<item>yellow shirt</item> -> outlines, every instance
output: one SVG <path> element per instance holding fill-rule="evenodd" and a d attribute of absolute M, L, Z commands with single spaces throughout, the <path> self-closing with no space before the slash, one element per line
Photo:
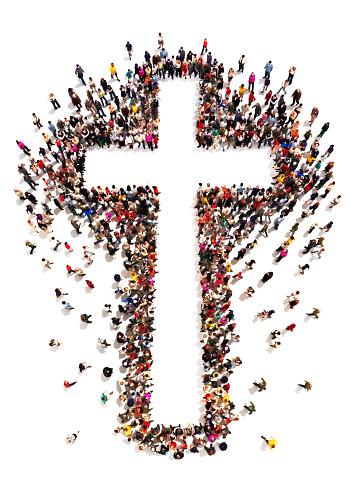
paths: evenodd
<path fill-rule="evenodd" d="M 275 448 L 277 444 L 277 442 L 273 437 L 272 439 L 268 441 L 268 444 L 270 448 L 271 449 Z"/>
<path fill-rule="evenodd" d="M 116 68 L 113 64 L 113 67 L 112 64 L 109 68 L 109 69 L 111 73 L 111 74 L 115 74 L 116 72 Z"/>

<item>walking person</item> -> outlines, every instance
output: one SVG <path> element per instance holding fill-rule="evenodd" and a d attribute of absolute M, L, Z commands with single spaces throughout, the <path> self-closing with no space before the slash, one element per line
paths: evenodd
<path fill-rule="evenodd" d="M 30 249 L 30 254 L 33 254 L 34 251 L 37 246 L 35 243 L 31 243 L 31 242 L 27 240 L 25 243 L 27 247 L 28 246 Z"/>
<path fill-rule="evenodd" d="M 305 380 L 305 384 L 303 385 L 304 384 L 299 384 L 297 385 L 303 388 L 306 389 L 307 393 L 308 392 L 312 389 L 312 385 L 309 381 Z"/>
<path fill-rule="evenodd" d="M 63 302 L 61 303 L 64 307 L 65 309 L 70 310 L 74 309 L 74 307 L 72 307 L 70 303 L 65 301 L 61 301 Z"/>
<path fill-rule="evenodd" d="M 81 362 L 83 363 L 79 363 L 79 372 L 81 373 L 88 369 L 92 367 L 91 365 L 86 365 L 86 362 Z"/>
<path fill-rule="evenodd" d="M 75 381 L 71 383 L 67 381 L 64 381 L 64 387 L 67 388 L 71 387 L 77 383 L 77 381 Z"/>
<path fill-rule="evenodd" d="M 318 316 L 321 311 L 317 308 L 313 308 L 313 311 L 310 313 L 305 313 L 309 316 L 315 316 L 313 317 L 318 318 Z"/>
<path fill-rule="evenodd" d="M 42 258 L 42 262 L 45 264 L 43 265 L 49 269 L 51 269 L 50 265 L 55 263 L 51 262 L 48 260 L 44 258 Z"/>
<path fill-rule="evenodd" d="M 304 274 L 305 270 L 309 270 L 310 268 L 309 264 L 307 263 L 302 266 L 298 265 L 298 266 L 300 270 L 300 274 Z"/>
<path fill-rule="evenodd" d="M 266 390 L 266 384 L 267 384 L 265 380 L 261 376 L 261 381 L 257 383 L 255 382 L 253 382 L 253 386 L 254 385 L 259 388 L 259 392 L 263 392 L 261 391 Z"/>
<path fill-rule="evenodd" d="M 55 339 L 51 339 L 49 343 L 49 346 L 54 347 L 58 347 L 64 343 L 60 342 L 59 342 Z"/>
<path fill-rule="evenodd" d="M 76 64 L 76 66 L 75 73 L 81 82 L 85 85 L 87 85 L 86 84 L 83 78 L 84 71 L 80 65 Z"/>
<path fill-rule="evenodd" d="M 249 415 L 250 415 L 254 412 L 256 411 L 255 407 L 252 401 L 250 402 L 250 406 L 247 406 L 246 403 L 243 407 L 249 411 Z"/>
<path fill-rule="evenodd" d="M 277 444 L 277 442 L 271 435 L 271 439 L 269 440 L 267 439 L 263 436 L 260 437 L 267 443 L 267 444 L 270 448 L 271 450 L 275 448 Z"/>

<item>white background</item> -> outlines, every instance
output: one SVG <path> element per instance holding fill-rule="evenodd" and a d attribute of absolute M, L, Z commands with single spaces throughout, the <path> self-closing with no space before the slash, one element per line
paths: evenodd
<path fill-rule="evenodd" d="M 354 307 L 357 279 L 355 188 L 358 173 L 353 105 L 358 69 L 353 47 L 355 40 L 354 14 L 349 3 L 319 2 L 282 2 L 242 4 L 145 2 L 74 3 L 22 2 L 8 8 L 4 17 L 1 131 L 3 148 L 2 157 L 2 318 L 1 350 L 2 368 L 2 468 L 7 477 L 64 477 L 135 474 L 153 477 L 220 474 L 235 477 L 246 474 L 281 478 L 353 476 L 358 415 L 357 358 L 358 319 Z M 252 70 L 260 80 L 266 61 L 274 62 L 271 87 L 277 91 L 291 64 L 298 68 L 287 98 L 296 86 L 303 90 L 302 126 L 314 105 L 321 111 L 313 127 L 315 134 L 327 120 L 331 126 L 320 142 L 321 154 L 334 142 L 335 190 L 324 200 L 316 216 L 303 222 L 286 260 L 273 266 L 273 253 L 299 215 L 300 205 L 266 241 L 263 237 L 249 256 L 257 260 L 255 268 L 233 287 L 233 307 L 241 342 L 230 351 L 244 360 L 231 379 L 231 397 L 241 412 L 244 403 L 253 400 L 257 410 L 251 417 L 245 414 L 231 427 L 227 451 L 210 458 L 187 455 L 182 462 L 142 454 L 111 431 L 117 426 L 116 379 L 120 378 L 118 356 L 114 346 L 102 353 L 95 347 L 98 336 L 113 342 L 115 335 L 101 309 L 105 301 L 114 304 L 113 274 L 122 270 L 119 257 L 108 263 L 101 248 L 96 250 L 95 263 L 86 270 L 96 289 L 87 294 L 83 281 L 65 277 L 65 265 L 84 266 L 80 251 L 82 244 L 94 244 L 85 234 L 75 239 L 63 213 L 54 220 L 54 236 L 73 245 L 75 253 L 53 252 L 48 241 L 29 232 L 24 206 L 19 207 L 13 192 L 20 179 L 15 167 L 21 158 L 15 140 L 20 139 L 35 152 L 42 143 L 41 134 L 33 129 L 31 113 L 38 113 L 44 126 L 49 118 L 55 123 L 60 116 L 52 111 L 46 97 L 52 90 L 62 106 L 61 117 L 69 115 L 67 88 L 72 86 L 83 99 L 86 93 L 73 73 L 78 62 L 97 84 L 102 76 L 109 78 L 109 64 L 114 62 L 123 81 L 126 69 L 143 59 L 144 50 L 155 51 L 158 31 L 162 32 L 168 52 L 172 55 L 182 46 L 199 54 L 205 36 L 214 57 L 224 63 L 226 73 L 243 53 L 249 58 L 243 75 L 234 77 L 233 89 L 246 82 Z M 235 152 L 199 152 L 194 144 L 196 108 L 196 81 L 185 80 L 161 83 L 160 148 L 155 152 L 91 152 L 88 157 L 86 177 L 89 185 L 156 184 L 162 192 L 159 231 L 156 337 L 153 349 L 155 386 L 153 420 L 173 424 L 199 421 L 201 364 L 198 337 L 198 285 L 193 199 L 199 181 L 220 185 L 238 183 L 268 185 L 271 172 L 267 149 Z M 332 219 L 335 225 L 326 238 L 323 259 L 310 261 L 311 269 L 303 276 L 297 276 L 297 265 L 304 262 L 299 253 L 310 238 L 302 236 L 312 219 L 322 226 Z M 276 328 L 281 330 L 294 321 L 298 327 L 284 336 L 281 349 L 268 352 L 268 333 Z M 62 286 L 75 310 L 65 315 L 55 297 L 54 288 Z M 286 295 L 299 288 L 300 304 L 292 311 L 284 312 Z M 262 376 L 268 381 L 266 392 L 251 394 L 251 384 Z M 271 321 L 256 321 L 255 314 L 263 308 L 277 310 Z M 278 444 L 274 452 L 263 446 L 261 435 L 276 437 Z M 260 289 L 256 284 L 267 270 L 274 270 L 274 278 Z M 238 299 L 249 284 L 257 290 L 254 298 L 242 301 Z M 128 39 L 134 46 L 134 62 L 126 60 L 124 46 Z M 83 329 L 79 317 L 82 312 L 92 313 L 94 322 Z M 103 366 L 113 366 L 116 373 L 106 383 L 101 376 Z M 27 238 L 38 243 L 37 253 L 30 257 L 24 243 Z M 101 405 L 100 396 L 103 391 L 116 391 L 106 408 Z M 331 213 L 324 208 L 339 193 L 344 199 Z M 65 446 L 66 435 L 81 430 L 75 446 Z M 49 349 L 48 342 L 53 337 L 65 343 L 57 352 Z M 82 360 L 94 366 L 80 377 L 76 367 Z M 296 386 L 305 379 L 312 381 L 313 390 L 307 393 Z M 304 316 L 314 306 L 322 310 L 318 320 Z M 43 271 L 41 257 L 55 261 L 52 270 Z M 71 390 L 63 391 L 63 380 L 79 380 Z M 181 187 L 180 197 L 171 189 Z"/>

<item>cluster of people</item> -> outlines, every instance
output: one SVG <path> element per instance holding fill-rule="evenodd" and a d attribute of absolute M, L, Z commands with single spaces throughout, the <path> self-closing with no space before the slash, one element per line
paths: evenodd
<path fill-rule="evenodd" d="M 37 222 L 27 221 L 34 231 L 49 233 L 55 214 L 52 209 L 65 210 L 69 215 L 72 226 L 78 235 L 87 220 L 94 238 L 94 245 L 104 244 L 109 256 L 114 256 L 122 247 L 126 256 L 124 267 L 131 276 L 126 287 L 119 286 L 115 293 L 121 300 L 116 315 L 111 318 L 115 330 L 125 323 L 125 331 L 116 331 L 116 340 L 120 345 L 122 365 L 128 371 L 120 383 L 121 391 L 119 398 L 125 409 L 118 415 L 122 424 L 114 432 L 124 432 L 128 440 L 138 443 L 140 449 L 163 455 L 171 451 L 176 459 L 182 459 L 186 450 L 197 454 L 202 447 L 211 455 L 228 447 L 225 441 L 231 421 L 238 421 L 229 393 L 229 377 L 242 362 L 239 357 L 227 358 L 233 343 L 239 341 L 231 305 L 232 284 L 243 277 L 243 271 L 233 274 L 231 257 L 239 243 L 247 240 L 256 227 L 267 238 L 273 216 L 275 230 L 307 193 L 317 206 L 303 215 L 302 219 L 314 213 L 320 203 L 318 191 L 333 178 L 331 161 L 322 169 L 321 158 L 330 156 L 335 149 L 332 144 L 320 158 L 317 138 L 308 146 L 312 131 L 308 130 L 300 138 L 298 117 L 302 109 L 300 89 L 292 93 L 294 109 L 287 116 L 286 87 L 292 83 L 296 68 L 290 67 L 288 78 L 276 94 L 269 90 L 272 61 L 266 63 L 264 76 L 265 112 L 254 96 L 255 73 L 251 73 L 247 90 L 244 84 L 231 92 L 234 70 L 230 69 L 225 83 L 223 64 L 213 59 L 206 39 L 200 56 L 180 48 L 176 56 L 169 57 L 164 47 L 163 37 L 159 34 L 157 50 L 152 57 L 145 51 L 145 62 L 126 72 L 126 85 L 120 85 L 120 97 L 105 78 L 100 79 L 100 88 L 89 78 L 86 99 L 81 99 L 72 87 L 67 90 L 77 113 L 56 121 L 56 126 L 48 122 L 49 133 L 43 133 L 44 142 L 35 160 L 25 143 L 17 140 L 18 146 L 27 157 L 29 164 L 20 163 L 17 170 L 32 191 L 15 190 L 16 195 L 26 204 L 26 212 Z M 151 425 L 152 347 L 154 327 L 154 277 L 156 273 L 157 224 L 159 210 L 159 192 L 157 186 L 87 187 L 84 180 L 86 151 L 95 145 L 133 148 L 135 143 L 140 147 L 157 148 L 159 115 L 158 81 L 166 76 L 172 78 L 199 77 L 199 112 L 196 137 L 199 147 L 252 147 L 254 143 L 270 146 L 276 174 L 268 188 L 239 185 L 214 187 L 200 183 L 197 192 L 199 259 L 202 293 L 201 316 L 204 403 L 205 412 L 199 425 L 177 426 Z M 278 262 L 287 256 L 289 247 L 299 226 L 299 222 L 292 228 L 289 240 L 284 241 L 278 249 Z M 236 261 L 243 259 L 259 242 L 255 240 L 238 250 Z M 40 203 L 33 193 L 42 180 L 44 200 Z M 84 277 L 83 270 L 66 265 L 67 274 L 76 273 Z M 85 86 L 84 70 L 77 64 L 76 74 Z M 91 265 L 93 253 L 84 246 L 85 259 Z M 49 99 L 56 110 L 62 107 L 51 93 Z M 119 80 L 113 62 L 110 67 L 111 78 Z M 292 309 L 298 302 L 297 294 L 293 294 L 289 304 Z M 244 72 L 245 58 L 243 54 L 239 62 L 239 72 Z M 271 279 L 274 272 L 268 272 L 262 277 L 263 284 Z M 91 314 L 83 313 L 80 320 L 89 324 Z M 326 188 L 323 198 L 328 195 L 335 184 L 333 180 Z M 257 316 L 270 318 L 275 311 L 264 311 Z M 249 285 L 245 294 L 251 298 L 256 291 Z M 33 113 L 34 124 L 42 129 L 41 120 Z M 35 250 L 36 243 L 26 241 L 32 255 Z M 99 345 L 105 348 L 111 345 L 105 339 L 99 339 Z M 310 127 L 320 112 L 314 107 Z M 328 121 L 317 136 L 322 137 L 329 127 Z M 250 270 L 257 262 L 252 259 L 245 263 Z M 105 392 L 101 399 L 105 405 L 111 394 Z M 131 59 L 133 46 L 128 42 L 126 48 Z M 57 288 L 55 292 L 58 298 L 67 295 Z M 256 410 L 252 402 L 247 408 L 250 414 Z M 333 226 L 331 221 L 322 229 L 327 232 Z M 53 238 L 55 251 L 62 242 Z M 266 384 L 263 378 L 258 387 L 261 392 Z M 50 269 L 51 262 L 43 257 L 44 265 Z M 65 309 L 73 309 L 69 302 L 63 301 Z M 339 203 L 340 195 L 331 204 L 331 208 Z M 308 250 L 318 245 L 317 241 L 308 245 Z M 53 339 L 50 346 L 63 344 Z M 286 328 L 291 331 L 297 326 L 293 323 Z M 108 313 L 112 313 L 111 305 L 105 304 Z M 93 282 L 87 280 L 88 288 L 94 288 Z M 65 248 L 72 252 L 72 247 L 65 242 Z M 318 317 L 319 309 L 310 314 Z M 65 388 L 76 383 L 65 382 Z M 83 115 L 83 102 L 88 114 Z M 310 267 L 304 264 L 300 272 Z M 275 329 L 273 340 L 279 335 Z M 245 103 L 246 92 L 250 95 Z M 119 274 L 115 280 L 122 281 Z"/>

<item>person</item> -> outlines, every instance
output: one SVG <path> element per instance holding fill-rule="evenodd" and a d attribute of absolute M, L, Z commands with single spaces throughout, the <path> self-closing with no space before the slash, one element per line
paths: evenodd
<path fill-rule="evenodd" d="M 72 307 L 70 303 L 65 301 L 61 301 L 63 302 L 60 304 L 64 305 L 64 308 L 68 310 L 71 310 L 75 308 L 73 307 Z"/>
<path fill-rule="evenodd" d="M 328 122 L 326 122 L 322 127 L 321 132 L 316 136 L 319 138 L 321 138 L 323 136 L 326 131 L 328 131 L 329 127 L 330 127 L 330 123 Z"/>
<path fill-rule="evenodd" d="M 257 263 L 256 262 L 254 259 L 252 259 L 247 263 L 246 261 L 245 263 L 250 270 L 254 269 L 253 268 L 253 265 Z"/>
<path fill-rule="evenodd" d="M 76 64 L 76 66 L 75 73 L 81 82 L 85 85 L 87 85 L 86 84 L 83 78 L 84 71 L 80 65 Z"/>
<path fill-rule="evenodd" d="M 103 374 L 106 378 L 110 378 L 111 377 L 113 372 L 113 368 L 107 367 L 106 366 L 103 370 Z"/>
<path fill-rule="evenodd" d="M 262 279 L 262 282 L 265 283 L 270 280 L 273 276 L 273 272 L 269 272 L 265 273 L 265 274 Z"/>
<path fill-rule="evenodd" d="M 289 69 L 287 81 L 289 86 L 290 85 L 291 85 L 295 74 L 296 72 L 296 68 L 295 66 L 291 66 Z"/>
<path fill-rule="evenodd" d="M 313 308 L 313 311 L 310 313 L 305 313 L 309 316 L 315 316 L 313 317 L 318 318 L 318 316 L 320 312 L 321 311 L 317 308 Z"/>
<path fill-rule="evenodd" d="M 318 116 L 319 114 L 319 109 L 316 107 L 314 107 L 311 112 L 311 116 L 310 125 L 311 127 L 313 123 Z"/>
<path fill-rule="evenodd" d="M 30 254 L 33 254 L 34 251 L 37 246 L 36 244 L 31 242 L 27 240 L 25 243 L 27 247 L 28 246 L 30 249 Z"/>
<path fill-rule="evenodd" d="M 267 384 L 265 380 L 263 379 L 265 378 L 261 378 L 261 382 L 258 383 L 254 382 L 253 381 L 253 385 L 254 385 L 259 388 L 259 392 L 264 391 L 262 390 L 266 390 L 266 384 Z"/>
<path fill-rule="evenodd" d="M 56 346 L 57 347 L 63 344 L 61 341 L 61 343 L 59 342 L 55 339 L 51 339 L 49 345 L 49 346 L 54 347 Z"/>
<path fill-rule="evenodd" d="M 158 49 L 164 49 L 164 39 L 161 33 L 159 33 L 158 36 Z"/>
<path fill-rule="evenodd" d="M 255 75 L 253 71 L 249 77 L 248 82 L 248 89 L 251 90 L 252 90 L 253 95 L 254 93 L 254 89 Z"/>
<path fill-rule="evenodd" d="M 69 444 L 73 444 L 77 439 L 77 437 L 80 431 L 79 431 L 75 434 L 76 433 L 70 434 L 68 435 L 66 439 L 66 442 Z"/>
<path fill-rule="evenodd" d="M 83 363 L 79 363 L 79 372 L 81 373 L 85 371 L 87 369 L 93 367 L 90 365 L 86 365 L 86 362 L 81 362 Z"/>
<path fill-rule="evenodd" d="M 39 119 L 35 113 L 32 114 L 34 121 L 33 119 L 33 124 L 39 128 L 37 129 L 41 129 L 44 126 L 41 123 L 40 117 Z"/>
<path fill-rule="evenodd" d="M 52 104 L 54 109 L 56 110 L 61 107 L 54 94 L 52 93 L 50 93 L 48 99 Z"/>
<path fill-rule="evenodd" d="M 118 78 L 117 72 L 114 63 L 111 63 L 110 67 L 109 68 L 111 74 L 111 78 L 113 78 L 115 76 L 118 81 L 120 81 Z"/>
<path fill-rule="evenodd" d="M 293 331 L 296 326 L 296 324 L 294 323 L 291 324 L 286 327 L 286 330 L 293 332 Z"/>
<path fill-rule="evenodd" d="M 42 258 L 42 262 L 43 262 L 45 267 L 49 269 L 51 269 L 50 265 L 55 263 L 51 262 L 45 258 Z"/>
<path fill-rule="evenodd" d="M 242 72 L 243 74 L 244 70 L 244 66 L 246 62 L 246 60 L 245 55 L 241 55 L 241 56 L 238 62 L 238 72 Z"/>
<path fill-rule="evenodd" d="M 80 317 L 81 321 L 85 323 L 91 324 L 93 322 L 88 319 L 93 315 L 83 314 Z"/>
<path fill-rule="evenodd" d="M 330 146 L 324 154 L 325 155 L 320 155 L 323 157 L 328 157 L 333 153 L 334 149 L 334 145 L 333 144 L 331 145 Z"/>
<path fill-rule="evenodd" d="M 107 401 L 111 398 L 110 397 L 113 393 L 113 391 L 109 393 L 108 394 L 106 390 L 105 392 L 103 392 L 101 396 L 101 400 L 103 404 L 103 405 L 107 405 Z"/>
<path fill-rule="evenodd" d="M 300 270 L 300 274 L 304 274 L 305 270 L 309 270 L 310 268 L 309 264 L 307 263 L 302 266 L 298 265 L 298 266 Z"/>
<path fill-rule="evenodd" d="M 208 51 L 208 43 L 206 37 L 203 42 L 202 50 L 200 55 L 202 56 L 202 55 Z"/>
<path fill-rule="evenodd" d="M 250 285 L 245 292 L 244 290 L 244 292 L 249 298 L 253 297 L 253 295 L 255 291 Z"/>
<path fill-rule="evenodd" d="M 55 288 L 55 294 L 57 299 L 65 295 L 68 295 L 68 293 L 64 293 L 62 292 L 63 288 Z"/>
<path fill-rule="evenodd" d="M 250 402 L 250 406 L 247 406 L 245 403 L 244 408 L 247 409 L 249 411 L 249 415 L 250 415 L 254 412 L 256 411 L 255 407 L 252 401 Z"/>
<path fill-rule="evenodd" d="M 297 385 L 301 387 L 305 389 L 306 389 L 307 393 L 308 392 L 312 389 L 312 384 L 308 381 L 305 380 L 305 384 L 304 385 L 300 384 Z"/>
<path fill-rule="evenodd" d="M 92 282 L 93 281 L 87 280 L 85 280 L 85 281 L 87 285 L 87 287 L 91 288 L 89 289 L 94 289 L 95 286 L 94 285 Z"/>
<path fill-rule="evenodd" d="M 265 71 L 263 79 L 269 79 L 270 77 L 270 75 L 273 69 L 273 66 L 272 61 L 268 61 L 265 66 L 264 69 Z"/>
<path fill-rule="evenodd" d="M 102 339 L 98 338 L 98 344 L 102 346 L 105 349 L 109 346 L 111 345 L 108 343 L 107 342 L 105 339 Z"/>
<path fill-rule="evenodd" d="M 65 240 L 64 245 L 68 252 L 73 252 L 73 249 Z"/>
<path fill-rule="evenodd" d="M 263 436 L 260 437 L 267 443 L 267 444 L 270 448 L 271 450 L 275 448 L 277 444 L 277 442 L 271 435 L 271 439 L 269 440 L 267 439 Z"/>
<path fill-rule="evenodd" d="M 128 40 L 125 46 L 125 48 L 128 54 L 130 60 L 131 60 L 133 52 L 133 48 L 129 41 Z"/>
<path fill-rule="evenodd" d="M 334 206 L 338 205 L 341 199 L 341 195 L 339 195 L 330 203 L 329 208 L 333 208 Z"/>
<path fill-rule="evenodd" d="M 71 387 L 77 383 L 77 381 L 75 381 L 71 383 L 65 380 L 64 383 L 64 387 L 67 388 Z"/>

